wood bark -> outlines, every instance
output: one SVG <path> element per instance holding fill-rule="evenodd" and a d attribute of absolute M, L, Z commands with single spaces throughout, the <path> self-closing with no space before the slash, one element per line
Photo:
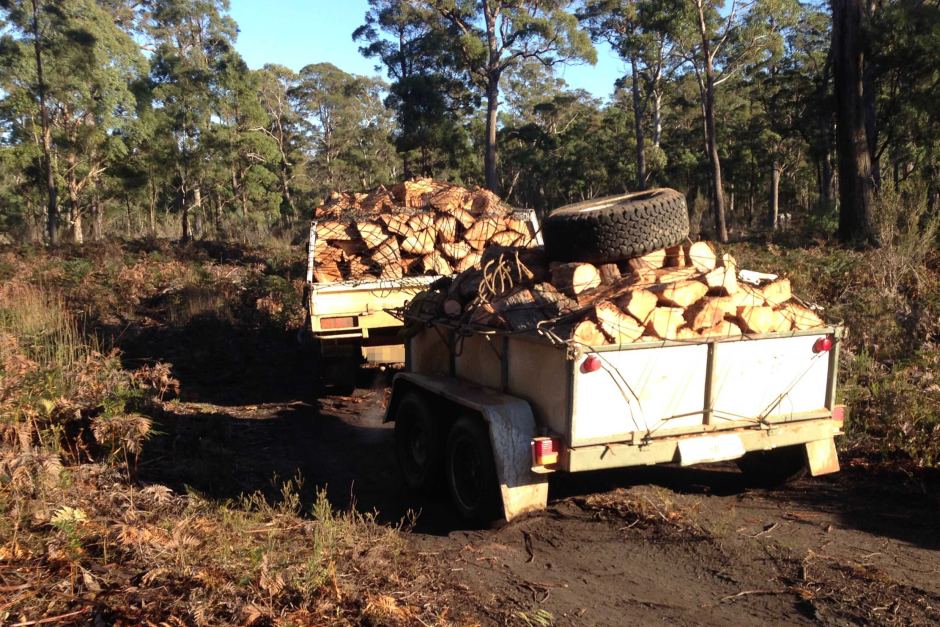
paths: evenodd
<path fill-rule="evenodd" d="M 42 147 L 46 182 L 47 204 L 46 228 L 49 244 L 53 245 L 57 242 L 58 232 L 58 211 L 56 177 L 52 145 L 51 128 L 46 101 L 46 92 L 45 77 L 42 60 L 42 39 L 39 23 L 40 1 L 32 0 L 31 5 L 32 14 L 31 25 L 33 40 L 33 46 L 37 78 L 37 95 L 40 112 L 40 118 L 42 138 Z"/>
<path fill-rule="evenodd" d="M 840 211 L 838 236 L 844 241 L 874 242 L 872 212 L 873 176 L 866 120 L 864 90 L 864 61 L 861 32 L 864 7 L 862 0 L 832 0 L 832 50 L 834 86 L 836 109 L 836 145 L 838 160 Z"/>

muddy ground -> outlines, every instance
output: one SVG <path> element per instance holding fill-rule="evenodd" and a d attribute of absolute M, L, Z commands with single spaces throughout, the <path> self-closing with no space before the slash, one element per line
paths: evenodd
<path fill-rule="evenodd" d="M 124 332 L 118 340 L 129 362 L 142 357 L 170 360 L 182 384 L 181 399 L 167 405 L 159 422 L 160 435 L 149 443 L 141 466 L 141 479 L 222 499 L 275 485 L 279 478 L 302 476 L 304 497 L 312 501 L 317 490 L 325 487 L 334 505 L 375 512 L 390 525 L 409 519 L 408 550 L 431 557 L 446 605 L 457 623 L 540 625 L 597 625 L 938 624 L 940 617 L 940 478 L 871 466 L 863 459 L 847 459 L 839 475 L 802 481 L 777 491 L 747 489 L 733 465 L 702 469 L 648 468 L 556 477 L 551 484 L 549 509 L 494 528 L 482 530 L 464 529 L 445 502 L 420 499 L 403 491 L 394 459 L 390 426 L 382 423 L 389 373 L 365 372 L 353 397 L 331 396 L 315 384 L 313 356 L 284 336 L 265 337 L 216 328 L 169 331 L 165 327 Z"/>

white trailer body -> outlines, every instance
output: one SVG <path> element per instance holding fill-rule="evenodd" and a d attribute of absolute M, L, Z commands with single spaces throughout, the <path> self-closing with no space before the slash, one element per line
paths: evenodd
<path fill-rule="evenodd" d="M 387 417 L 395 420 L 395 402 L 405 390 L 418 388 L 457 407 L 480 407 L 480 389 L 499 396 L 497 406 L 483 417 L 489 425 L 506 518 L 546 504 L 545 474 L 664 463 L 686 465 L 742 458 L 746 453 L 804 444 L 809 472 L 816 475 L 839 470 L 833 437 L 841 433 L 843 411 L 835 402 L 838 355 L 843 329 L 837 327 L 781 334 L 687 341 L 642 342 L 619 346 L 573 347 L 536 334 L 464 333 L 433 322 L 408 339 L 406 372 L 397 377 Z M 534 438 L 545 436 L 559 443 L 558 460 L 545 466 L 534 463 L 530 448 Z M 502 415 L 498 407 L 515 398 L 530 409 L 532 428 L 523 417 Z M 496 438 L 496 431 L 516 434 L 511 438 Z M 474 395 L 473 403 L 461 402 L 461 395 Z M 495 428 L 493 422 L 514 422 Z"/>

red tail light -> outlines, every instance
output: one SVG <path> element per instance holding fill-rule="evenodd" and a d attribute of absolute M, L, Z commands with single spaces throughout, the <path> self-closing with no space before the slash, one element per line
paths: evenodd
<path fill-rule="evenodd" d="M 829 336 L 825 336 L 820 338 L 813 344 L 813 352 L 816 353 L 828 352 L 832 348 L 833 344 L 833 339 Z"/>
<path fill-rule="evenodd" d="M 597 355 L 591 354 L 585 359 L 580 368 L 582 373 L 590 373 L 599 370 L 602 366 L 601 359 Z"/>
<path fill-rule="evenodd" d="M 320 318 L 320 325 L 321 329 L 326 330 L 349 328 L 355 327 L 357 326 L 355 317 L 336 317 L 332 318 Z"/>
<path fill-rule="evenodd" d="M 545 437 L 536 437 L 531 440 L 532 460 L 533 466 L 546 466 L 556 464 L 558 461 L 560 446 L 560 442 L 557 438 Z"/>

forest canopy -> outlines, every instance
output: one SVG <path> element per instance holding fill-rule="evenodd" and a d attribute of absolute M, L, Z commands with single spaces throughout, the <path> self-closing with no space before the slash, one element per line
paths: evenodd
<path fill-rule="evenodd" d="M 784 0 L 373 0 L 352 36 L 376 67 L 376 77 L 359 76 L 313 58 L 297 72 L 275 64 L 251 70 L 234 47 L 238 31 L 225 0 L 0 0 L 0 238 L 12 241 L 70 241 L 145 234 L 183 238 L 249 238 L 292 229 L 334 190 L 366 189 L 420 175 L 493 189 L 515 204 L 543 211 L 587 198 L 656 186 L 671 186 L 686 194 L 693 224 L 719 240 L 802 221 L 844 239 L 876 242 L 872 201 L 884 187 L 909 190 L 936 212 L 940 201 L 940 51 L 940 9 L 936 3 L 902 0 L 865 4 L 852 0 L 833 0 L 831 5 Z M 606 42 L 627 68 L 606 99 L 568 87 L 557 73 L 564 64 L 595 62 L 598 42 Z"/>

